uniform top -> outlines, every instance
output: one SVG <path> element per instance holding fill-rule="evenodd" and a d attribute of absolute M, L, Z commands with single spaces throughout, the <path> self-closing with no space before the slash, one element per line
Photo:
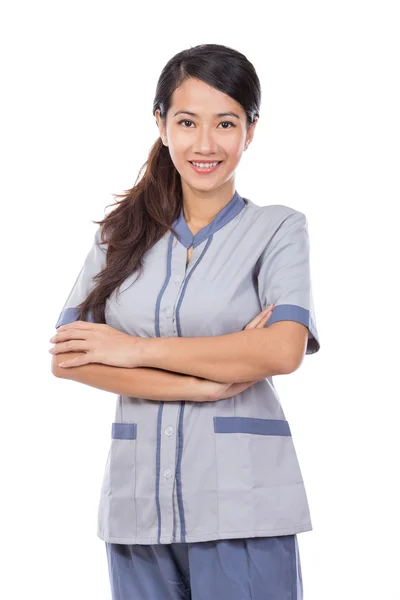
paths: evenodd
<path fill-rule="evenodd" d="M 271 376 L 230 398 L 209 403 L 158 401 L 118 395 L 99 503 L 97 536 L 104 541 L 129 544 L 192 542 L 229 538 L 287 535 L 312 529 L 307 496 L 290 430 Z M 320 349 L 313 304 L 310 271 L 310 251 L 306 217 L 303 213 L 283 205 L 259 206 L 235 192 L 231 200 L 208 225 L 193 235 L 185 221 L 183 210 L 173 224 L 178 236 L 169 231 L 144 255 L 144 272 L 131 274 L 122 284 L 117 299 L 115 290 L 107 299 L 105 313 L 106 324 L 131 335 L 144 337 L 211 336 L 241 331 L 252 318 L 271 303 L 275 306 L 266 327 L 277 321 L 289 320 L 301 323 L 308 328 L 307 355 Z M 56 327 L 79 319 L 77 307 L 87 296 L 94 284 L 93 278 L 105 265 L 107 244 L 100 244 L 100 226 L 94 235 L 94 241 L 57 321 Z M 193 252 L 187 265 L 187 250 L 192 244 Z"/>

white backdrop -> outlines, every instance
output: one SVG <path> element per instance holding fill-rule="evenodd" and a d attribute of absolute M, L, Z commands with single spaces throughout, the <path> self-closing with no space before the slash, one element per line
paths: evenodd
<path fill-rule="evenodd" d="M 212 3 L 149 3 L 89 1 L 5 3 L 1 9 L 1 105 L 2 279 L 1 526 L 2 548 L 0 597 L 9 600 L 37 597 L 46 600 L 110 600 L 105 544 L 96 537 L 97 507 L 116 395 L 52 376 L 49 337 L 93 239 L 95 228 L 114 196 L 131 187 L 158 132 L 151 109 L 156 83 L 164 64 L 179 50 L 201 43 L 223 43 L 243 52 L 257 69 L 263 92 L 260 118 L 254 140 L 236 171 L 236 189 L 258 204 L 284 203 L 308 215 L 314 300 L 321 351 L 306 357 L 299 371 L 274 380 L 291 427 L 308 494 L 314 530 L 298 536 L 306 600 L 399 600 L 399 457 L 398 424 L 400 393 L 397 380 L 399 355 L 398 296 L 399 259 L 398 236 L 400 125 L 398 3 L 383 1 Z"/>

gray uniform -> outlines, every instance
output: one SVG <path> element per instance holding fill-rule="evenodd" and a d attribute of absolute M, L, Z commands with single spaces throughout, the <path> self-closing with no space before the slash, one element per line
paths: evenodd
<path fill-rule="evenodd" d="M 115 419 L 111 426 L 110 446 L 100 494 L 97 536 L 104 541 L 125 544 L 162 544 L 266 536 L 281 536 L 311 530 L 312 526 L 305 488 L 289 426 L 271 376 L 230 398 L 209 403 L 156 401 L 119 395 L 116 399 Z M 125 280 L 118 295 L 115 290 L 106 303 L 106 323 L 119 330 L 139 337 L 216 336 L 241 331 L 253 317 L 270 304 L 276 305 L 266 327 L 277 321 L 288 320 L 300 322 L 308 328 L 307 354 L 316 353 L 320 347 L 315 318 L 311 286 L 307 221 L 304 214 L 284 205 L 259 206 L 235 192 L 231 200 L 206 227 L 193 236 L 182 213 L 173 225 L 179 237 L 168 231 L 144 256 L 144 271 L 140 278 L 136 272 Z M 59 317 L 56 327 L 77 320 L 77 306 L 87 295 L 94 284 L 92 278 L 106 263 L 106 244 L 100 245 L 99 227 L 93 243 Z M 187 250 L 193 243 L 193 253 L 187 266 Z"/>

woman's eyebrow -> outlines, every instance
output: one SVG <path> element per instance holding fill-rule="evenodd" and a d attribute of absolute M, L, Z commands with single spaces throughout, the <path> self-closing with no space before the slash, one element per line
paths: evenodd
<path fill-rule="evenodd" d="M 231 116 L 236 118 L 240 120 L 240 116 L 233 112 L 224 112 L 222 113 L 218 113 L 214 115 L 213 116 L 218 118 L 227 116 Z M 190 111 L 185 110 L 181 110 L 176 112 L 173 116 L 177 116 L 179 114 L 187 114 L 196 117 L 200 116 L 199 115 Z"/>

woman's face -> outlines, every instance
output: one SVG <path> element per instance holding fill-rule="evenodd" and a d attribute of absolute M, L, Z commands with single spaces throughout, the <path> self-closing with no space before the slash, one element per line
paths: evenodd
<path fill-rule="evenodd" d="M 156 111 L 156 118 L 162 140 L 168 146 L 171 158 L 182 179 L 182 185 L 186 184 L 191 188 L 204 191 L 218 188 L 233 177 L 243 152 L 253 137 L 256 122 L 250 126 L 247 122 L 247 117 L 241 105 L 224 93 L 197 79 L 188 78 L 173 92 L 171 105 L 167 113 L 165 122 L 159 118 L 159 110 Z M 191 162 L 212 163 L 219 162 L 216 168 L 211 167 L 206 170 L 194 167 Z"/>

